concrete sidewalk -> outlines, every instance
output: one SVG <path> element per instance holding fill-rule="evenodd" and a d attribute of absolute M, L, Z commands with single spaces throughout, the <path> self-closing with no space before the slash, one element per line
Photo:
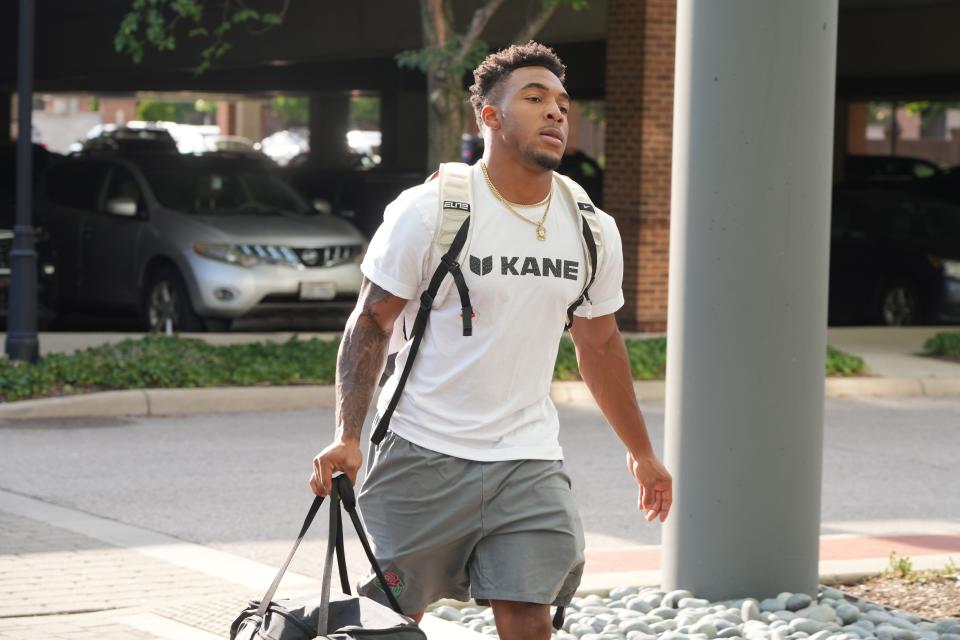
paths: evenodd
<path fill-rule="evenodd" d="M 0 403 L 0 419 L 135 415 L 139 416 L 189 414 L 220 412 L 320 409 L 334 407 L 333 386 L 289 386 L 189 389 L 146 389 L 104 392 L 6 403 Z M 826 395 L 832 397 L 859 396 L 927 396 L 960 395 L 960 363 L 940 360 L 923 355 L 923 342 L 937 332 L 958 330 L 954 327 L 854 328 L 830 328 L 827 339 L 832 346 L 862 357 L 868 366 L 868 375 L 848 378 L 827 378 L 825 389 Z M 66 352 L 137 337 L 143 334 L 76 334 L 46 333 L 39 336 L 42 353 Z M 334 339 L 340 334 L 329 333 L 263 333 L 183 334 L 189 337 L 201 338 L 216 345 L 262 341 L 282 342 L 297 334 L 302 338 Z M 556 403 L 592 403 L 592 397 L 583 382 L 554 382 L 551 389 L 551 396 Z M 635 382 L 635 391 L 641 400 L 664 399 L 666 387 L 663 381 Z M 650 337 L 655 334 L 628 334 L 632 337 Z"/>
<path fill-rule="evenodd" d="M 259 599 L 277 569 L 228 553 L 100 517 L 0 490 L 0 640 L 57 639 L 209 640 L 226 637 L 230 624 L 250 599 Z M 890 536 L 878 531 L 869 535 L 833 535 L 821 537 L 821 581 L 834 584 L 855 576 L 877 572 L 888 566 L 890 552 L 910 557 L 917 568 L 945 567 L 949 559 L 960 560 L 960 523 L 938 523 L 925 532 L 913 522 L 914 534 L 905 535 L 902 527 L 890 526 Z M 660 546 L 640 546 L 615 549 L 588 549 L 586 571 L 580 594 L 605 592 L 615 586 L 659 584 Z M 424 622 L 430 639 L 454 640 L 484 637 L 431 616 Z M 318 590 L 315 579 L 290 573 L 281 587 L 281 596 Z"/>

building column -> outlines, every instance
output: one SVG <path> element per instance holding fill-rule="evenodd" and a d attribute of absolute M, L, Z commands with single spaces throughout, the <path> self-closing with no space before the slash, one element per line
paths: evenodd
<path fill-rule="evenodd" d="M 8 142 L 11 138 L 13 111 L 13 94 L 9 92 L 0 91 L 0 142 Z"/>
<path fill-rule="evenodd" d="M 254 141 L 259 141 L 264 137 L 263 132 L 263 103 L 259 101 L 241 100 L 235 103 L 234 117 L 235 115 L 234 123 L 236 134 L 247 138 Z"/>
<path fill-rule="evenodd" d="M 663 589 L 684 588 L 711 600 L 772 596 L 783 591 L 815 593 L 818 576 L 827 293 L 838 0 L 794 0 L 772 3 L 761 0 L 679 0 L 678 5 L 666 416 L 666 463 L 675 479 L 675 506 L 664 528 Z"/>
<path fill-rule="evenodd" d="M 221 100 L 216 103 L 217 107 L 216 116 L 216 123 L 220 130 L 221 135 L 236 135 L 236 111 L 234 103 Z M 255 142 L 259 142 L 258 138 Z"/>
<path fill-rule="evenodd" d="M 846 152 L 850 154 L 865 154 L 867 151 L 867 132 L 869 103 L 864 101 L 847 102 Z"/>
<path fill-rule="evenodd" d="M 349 158 L 346 137 L 350 122 L 350 93 L 315 93 L 310 96 L 309 120 L 311 160 L 313 165 L 329 168 L 345 168 L 349 166 Z"/>
<path fill-rule="evenodd" d="M 624 292 L 627 302 L 617 316 L 623 328 L 638 331 L 663 331 L 666 327 L 672 133 L 672 110 L 676 0 L 609 0 L 608 6 L 605 99 L 607 123 L 605 145 L 607 163 L 604 179 L 604 209 L 616 218 L 624 245 Z"/>

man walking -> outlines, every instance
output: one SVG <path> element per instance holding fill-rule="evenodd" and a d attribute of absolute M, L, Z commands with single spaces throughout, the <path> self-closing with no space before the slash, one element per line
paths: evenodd
<path fill-rule="evenodd" d="M 371 578 L 361 588 L 373 597 L 380 588 L 390 588 L 407 614 L 419 620 L 428 605 L 441 598 L 490 600 L 502 640 L 539 640 L 551 637 L 549 605 L 567 605 L 578 587 L 583 568 L 584 536 L 563 465 L 557 412 L 548 395 L 568 308 L 587 287 L 590 257 L 584 254 L 579 209 L 553 172 L 565 152 L 570 99 L 563 86 L 565 68 L 550 48 L 531 42 L 491 54 L 475 69 L 471 100 L 485 141 L 484 158 L 471 168 L 469 268 L 464 274 L 473 311 L 471 335 L 464 335 L 461 298 L 455 292 L 435 304 L 416 361 L 383 441 L 372 453 L 358 503 L 388 585 Z M 333 472 L 345 472 L 354 483 L 362 461 L 359 438 L 392 338 L 403 340 L 435 267 L 432 258 L 439 220 L 439 179 L 403 192 L 387 209 L 362 265 L 365 278 L 357 305 L 347 324 L 338 356 L 336 438 L 315 459 L 310 485 L 316 495 L 328 495 Z M 648 520 L 665 520 L 672 504 L 672 478 L 654 454 L 634 393 L 626 349 L 613 315 L 622 305 L 622 247 L 614 219 L 596 210 L 603 250 L 586 303 L 577 308 L 571 330 L 582 378 L 627 451 L 627 466 L 639 487 L 639 505 Z M 382 414 L 399 381 L 396 372 L 385 384 L 378 409 Z M 411 350 L 408 343 L 397 354 L 398 373 Z"/>

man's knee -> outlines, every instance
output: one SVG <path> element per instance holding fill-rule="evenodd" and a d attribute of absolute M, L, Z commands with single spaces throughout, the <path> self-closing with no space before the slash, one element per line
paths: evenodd
<path fill-rule="evenodd" d="M 549 605 L 523 602 L 500 600 L 492 600 L 492 605 L 497 629 L 501 640 L 548 640 L 552 633 L 552 629 Z"/>

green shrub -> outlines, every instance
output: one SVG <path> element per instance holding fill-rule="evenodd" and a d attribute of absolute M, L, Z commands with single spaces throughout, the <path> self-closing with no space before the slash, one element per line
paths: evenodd
<path fill-rule="evenodd" d="M 148 336 L 141 339 L 128 339 L 115 344 L 90 348 L 70 354 L 49 354 L 35 364 L 0 359 L 0 400 L 9 401 L 33 397 L 112 389 L 159 388 L 188 388 L 227 385 L 241 386 L 303 383 L 324 384 L 333 383 L 338 341 L 302 340 L 294 337 L 283 343 L 257 343 L 221 346 L 211 345 L 200 339 L 160 336 Z"/>
<path fill-rule="evenodd" d="M 933 355 L 953 357 L 960 357 L 960 332 L 945 332 L 937 334 L 925 342 L 924 347 L 926 351 Z"/>
<path fill-rule="evenodd" d="M 666 338 L 632 339 L 625 340 L 630 362 L 632 375 L 635 380 L 661 380 L 665 378 L 666 366 Z M 846 376 L 863 374 L 866 370 L 864 361 L 857 356 L 849 354 L 828 346 L 826 362 L 826 374 L 832 376 Z M 565 335 L 560 346 L 555 373 L 555 379 L 560 380 L 580 379 L 572 341 Z"/>
<path fill-rule="evenodd" d="M 866 367 L 862 358 L 836 349 L 828 345 L 827 349 L 826 368 L 826 374 L 829 376 L 843 376 L 860 375 L 866 373 Z"/>
<path fill-rule="evenodd" d="M 45 396 L 66 395 L 102 390 L 121 389 L 308 384 L 329 384 L 334 381 L 338 342 L 315 339 L 302 340 L 295 336 L 283 343 L 263 342 L 222 346 L 212 345 L 200 339 L 171 336 L 149 336 L 139 339 L 129 339 L 68 354 L 49 354 L 36 364 L 0 359 L 0 401 L 12 401 Z M 660 380 L 664 378 L 666 367 L 666 338 L 626 339 L 632 377 L 637 380 Z M 573 343 L 566 335 L 560 343 L 554 374 L 556 380 L 580 380 Z M 828 347 L 827 375 L 852 375 L 863 373 L 865 368 L 862 359 Z"/>

